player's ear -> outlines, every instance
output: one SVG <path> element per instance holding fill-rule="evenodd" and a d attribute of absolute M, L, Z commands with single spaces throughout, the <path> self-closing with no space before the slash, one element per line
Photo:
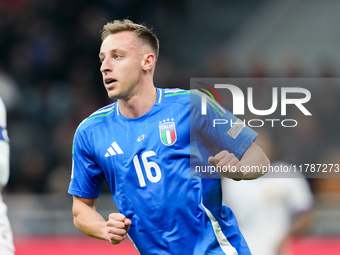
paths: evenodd
<path fill-rule="evenodd" d="M 151 70 L 155 64 L 155 55 L 153 53 L 149 52 L 150 53 L 146 53 L 143 58 L 142 66 L 143 70 Z"/>

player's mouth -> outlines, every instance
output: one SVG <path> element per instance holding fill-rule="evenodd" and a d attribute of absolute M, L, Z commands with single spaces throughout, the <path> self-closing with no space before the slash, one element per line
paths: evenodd
<path fill-rule="evenodd" d="M 105 81 L 105 86 L 108 87 L 109 87 L 113 86 L 116 81 L 117 83 L 117 80 L 116 79 L 109 78 L 105 79 L 104 83 Z"/>

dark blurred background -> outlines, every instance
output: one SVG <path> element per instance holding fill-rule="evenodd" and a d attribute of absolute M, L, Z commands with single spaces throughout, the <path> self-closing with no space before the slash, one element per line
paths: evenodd
<path fill-rule="evenodd" d="M 133 0 L 0 0 L 0 94 L 6 104 L 8 113 L 8 130 L 11 141 L 11 174 L 9 183 L 3 193 L 10 208 L 9 213 L 11 218 L 23 216 L 14 209 L 23 209 L 20 204 L 15 204 L 18 200 L 33 199 L 32 193 L 40 201 L 51 201 L 46 195 L 62 197 L 66 195 L 71 169 L 71 151 L 73 135 L 80 122 L 94 111 L 110 102 L 102 85 L 98 55 L 100 44 L 100 30 L 107 21 L 126 18 L 153 27 L 160 40 L 160 57 L 157 63 L 155 85 L 159 87 L 171 87 L 190 88 L 190 77 L 237 77 L 262 78 L 272 77 L 309 78 L 337 78 L 339 74 L 340 55 L 339 46 L 340 2 L 329 0 L 324 1 L 310 0 L 287 1 L 251 0 L 216 0 L 210 1 L 196 0 L 149 1 Z M 334 80 L 310 88 L 313 97 L 318 94 L 319 100 L 312 100 L 313 118 L 300 119 L 299 127 L 288 137 L 279 137 L 274 141 L 280 149 L 280 159 L 293 163 L 339 163 L 340 153 L 339 134 L 340 128 L 339 81 Z M 321 197 L 316 217 L 320 220 L 313 233 L 340 233 L 338 226 L 331 224 L 340 218 L 338 208 L 327 210 L 329 204 L 339 201 L 340 183 L 337 179 L 327 180 L 310 180 L 311 187 L 316 198 Z M 258 87 L 258 94 L 267 88 Z M 332 218 L 327 218 L 327 213 L 331 213 Z M 71 208 L 65 207 L 69 214 Z M 320 226 L 323 219 L 326 223 Z M 294 146 L 289 142 L 294 140 Z M 35 230 L 25 230 L 29 233 Z"/>

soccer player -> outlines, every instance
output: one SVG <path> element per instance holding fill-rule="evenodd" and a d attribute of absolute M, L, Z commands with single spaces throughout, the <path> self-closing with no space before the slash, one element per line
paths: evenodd
<path fill-rule="evenodd" d="M 89 236 L 109 241 L 113 244 L 118 244 L 128 235 L 135 245 L 140 254 L 251 254 L 245 240 L 240 232 L 234 215 L 230 209 L 222 204 L 221 185 L 221 178 L 191 178 L 192 165 L 223 167 L 233 167 L 236 171 L 220 171 L 221 175 L 238 180 L 258 178 L 262 173 L 241 171 L 242 166 L 251 165 L 259 166 L 269 164 L 269 160 L 260 148 L 254 142 L 257 134 L 248 127 L 241 128 L 235 132 L 228 132 L 226 127 L 213 128 L 210 124 L 211 118 L 224 117 L 236 121 L 236 117 L 219 106 L 207 104 L 207 114 L 204 118 L 200 116 L 200 93 L 176 89 L 161 89 L 154 86 L 153 77 L 160 44 L 154 33 L 145 26 L 126 20 L 106 23 L 103 29 L 99 57 L 102 63 L 100 69 L 108 96 L 118 101 L 95 112 L 81 123 L 76 131 L 73 144 L 73 166 L 69 192 L 73 197 L 73 212 L 75 225 Z M 119 212 L 110 214 L 107 221 L 95 210 L 103 181 L 108 183 Z M 212 145 L 222 150 L 215 155 L 211 152 Z M 234 125 L 228 129 L 236 130 Z"/>
<path fill-rule="evenodd" d="M 9 175 L 9 154 L 10 152 L 8 135 L 7 134 L 7 130 L 6 109 L 4 104 L 1 98 L 0 99 L 0 159 L 0 191 L 5 187 L 8 181 Z M 13 255 L 14 251 L 13 238 L 9 220 L 7 216 L 7 207 L 3 201 L 0 193 L 0 254 L 5 255 Z"/>
<path fill-rule="evenodd" d="M 269 255 L 288 254 L 287 249 L 291 238 L 302 236 L 309 228 L 311 224 L 311 215 L 313 203 L 313 197 L 307 181 L 301 173 L 294 171 L 290 173 L 281 172 L 281 173 L 269 171 L 264 178 L 260 178 L 251 182 L 245 183 L 236 182 L 226 178 L 222 179 L 222 191 L 224 203 L 232 209 L 237 216 L 239 226 L 251 250 L 253 255 Z M 289 168 L 289 165 L 283 161 L 277 160 L 274 143 L 268 130 L 264 132 L 259 132 L 259 137 L 257 142 L 265 152 L 272 160 L 271 166 L 280 169 L 281 166 Z"/>

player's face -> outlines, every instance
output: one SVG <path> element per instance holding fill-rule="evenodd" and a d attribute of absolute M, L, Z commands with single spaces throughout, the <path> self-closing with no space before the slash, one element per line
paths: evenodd
<path fill-rule="evenodd" d="M 103 82 L 110 98 L 114 97 L 123 99 L 127 99 L 132 96 L 135 89 L 140 79 L 142 72 L 142 65 L 143 59 L 142 48 L 142 44 L 135 34 L 130 31 L 123 31 L 109 36 L 103 41 L 100 50 L 99 56 L 102 63 L 100 69 L 103 78 Z"/>

